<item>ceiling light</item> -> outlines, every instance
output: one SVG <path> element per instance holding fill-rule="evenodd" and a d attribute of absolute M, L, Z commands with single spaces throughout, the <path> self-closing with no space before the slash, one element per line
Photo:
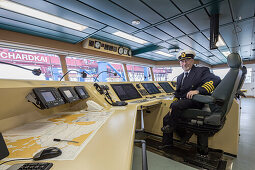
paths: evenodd
<path fill-rule="evenodd" d="M 220 34 L 218 37 L 218 40 L 216 44 L 217 47 L 226 46 L 226 45 L 222 37 L 221 36 Z"/>
<path fill-rule="evenodd" d="M 173 55 L 160 51 L 156 51 L 155 53 L 166 56 L 170 57 L 174 56 Z"/>
<path fill-rule="evenodd" d="M 148 43 L 148 42 L 139 38 L 133 36 L 120 31 L 116 31 L 118 32 L 112 33 L 115 35 L 129 40 L 132 41 L 142 44 L 144 44 Z"/>
<path fill-rule="evenodd" d="M 140 20 L 133 20 L 132 23 L 132 25 L 139 25 L 140 24 Z"/>
<path fill-rule="evenodd" d="M 230 54 L 232 53 L 229 51 L 224 51 L 226 52 L 222 52 L 225 57 L 226 55 L 226 57 Z"/>
<path fill-rule="evenodd" d="M 81 31 L 82 31 L 87 28 L 86 26 L 70 21 L 53 15 L 37 10 L 23 5 L 6 0 L 0 0 L 0 8 L 4 8 L 4 9 L 12 11 L 25 15 L 33 17 L 39 19 L 56 24 L 66 27 Z"/>

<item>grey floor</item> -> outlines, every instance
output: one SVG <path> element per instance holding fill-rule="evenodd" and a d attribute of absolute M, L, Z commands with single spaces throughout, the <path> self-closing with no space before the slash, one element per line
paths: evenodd
<path fill-rule="evenodd" d="M 238 155 L 236 159 L 234 159 L 233 168 L 233 170 L 255 170 L 255 99 L 253 98 L 243 98 L 241 101 L 241 105 L 240 126 L 240 137 Z"/>
<path fill-rule="evenodd" d="M 255 106 L 255 98 L 244 98 L 241 100 L 241 104 L 242 110 L 241 108 L 240 123 L 240 136 L 238 156 L 233 160 L 233 164 L 232 169 L 235 170 L 255 170 Z M 189 170 L 194 168 L 188 166 L 172 160 L 156 154 L 148 151 L 147 150 L 148 168 L 150 170 Z M 141 149 L 142 148 L 136 147 L 134 149 L 133 165 L 132 170 L 142 170 Z"/>

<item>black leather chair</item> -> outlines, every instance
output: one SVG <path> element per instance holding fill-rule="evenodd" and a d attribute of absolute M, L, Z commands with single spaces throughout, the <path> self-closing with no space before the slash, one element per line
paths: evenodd
<path fill-rule="evenodd" d="M 208 137 L 212 136 L 220 130 L 221 130 L 224 125 L 226 119 L 226 115 L 227 115 L 232 105 L 234 97 L 237 92 L 238 88 L 240 89 L 242 85 L 245 78 L 245 73 L 243 74 L 242 66 L 242 62 L 240 57 L 238 53 L 233 53 L 228 56 L 227 61 L 228 65 L 230 69 L 226 75 L 210 96 L 202 95 L 197 95 L 193 96 L 193 100 L 195 100 L 206 104 L 208 108 L 198 109 L 188 109 L 183 112 L 180 119 L 177 124 L 177 129 L 179 128 L 183 130 L 188 131 L 188 134 L 197 134 L 197 152 L 201 155 L 208 155 Z"/>
<path fill-rule="evenodd" d="M 245 97 L 247 97 L 245 95 L 241 90 L 242 87 L 244 83 L 246 77 L 247 71 L 247 69 L 244 65 L 242 68 L 242 76 L 239 84 L 237 89 L 236 98 L 239 99 L 240 99 L 240 96 Z"/>

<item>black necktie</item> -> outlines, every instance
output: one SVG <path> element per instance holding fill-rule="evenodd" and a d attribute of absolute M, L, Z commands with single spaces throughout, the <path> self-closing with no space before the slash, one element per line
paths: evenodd
<path fill-rule="evenodd" d="M 185 85 L 184 84 L 185 79 L 186 80 L 188 76 L 188 72 L 185 72 L 184 74 L 184 78 L 182 80 L 181 86 Z"/>

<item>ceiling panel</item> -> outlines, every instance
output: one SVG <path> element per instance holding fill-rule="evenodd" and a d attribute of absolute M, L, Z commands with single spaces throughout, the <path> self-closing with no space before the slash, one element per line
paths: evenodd
<path fill-rule="evenodd" d="M 139 32 L 139 33 L 133 35 L 135 36 L 143 39 L 149 42 L 157 43 L 162 41 L 162 40 L 153 36 L 148 34 L 148 33 L 143 32 Z"/>
<path fill-rule="evenodd" d="M 204 9 L 200 9 L 202 10 L 198 10 L 189 14 L 187 14 L 187 16 L 193 23 L 194 24 L 201 30 L 208 29 L 210 28 L 210 19 L 208 15 L 207 14 Z"/>
<path fill-rule="evenodd" d="M 134 49 L 139 48 L 143 46 L 144 45 L 139 44 L 129 40 L 116 36 L 113 35 L 103 31 L 99 31 L 101 32 L 97 32 L 94 36 L 93 34 L 93 37 L 101 38 L 99 39 L 104 40 L 110 42 L 115 42 L 117 44 L 129 47 L 137 47 L 135 48 L 131 48 Z"/>
<path fill-rule="evenodd" d="M 230 8 L 227 0 L 224 0 L 220 2 L 216 5 L 212 5 L 206 8 L 208 11 L 210 15 L 215 14 L 213 13 L 216 13 L 214 12 L 219 10 L 219 21 L 220 25 L 232 22 L 232 18 Z M 218 7 L 219 9 L 217 10 L 216 8 Z"/>
<path fill-rule="evenodd" d="M 235 47 L 239 45 L 237 38 L 237 36 L 233 33 L 235 33 L 234 30 L 234 25 L 232 24 L 222 27 L 220 27 L 219 30 L 221 35 L 228 47 L 233 48 L 231 47 Z"/>
<path fill-rule="evenodd" d="M 25 23 L 12 20 L 3 18 L 0 17 L 0 23 L 3 25 L 10 26 L 14 29 L 15 28 L 19 33 L 22 30 L 29 30 L 34 32 L 34 34 L 38 33 L 38 35 L 49 35 L 51 37 L 61 37 L 67 41 L 73 41 L 71 42 L 75 43 L 81 40 L 82 38 L 83 37 L 76 36 L 69 34 L 64 33 L 52 30 L 47 29 L 40 27 Z"/>
<path fill-rule="evenodd" d="M 180 13 L 180 11 L 173 5 L 171 1 L 167 0 L 143 0 L 143 2 L 144 2 L 150 6 L 161 15 L 166 18 L 169 18 Z"/>
<path fill-rule="evenodd" d="M 201 5 L 199 2 L 199 0 L 187 0 L 189 1 L 185 0 L 172 0 L 182 11 L 183 12 L 190 10 L 197 7 Z"/>
<path fill-rule="evenodd" d="M 172 45 L 168 43 L 164 42 L 157 44 L 159 45 L 166 48 L 167 49 L 171 47 L 172 47 Z"/>
<path fill-rule="evenodd" d="M 207 50 L 203 48 L 203 47 L 198 44 L 193 40 L 187 36 L 185 36 L 178 39 L 179 40 L 189 46 L 196 50 L 201 52 L 202 53 L 207 51 Z"/>
<path fill-rule="evenodd" d="M 253 31 L 253 19 L 249 19 L 251 20 L 248 20 L 241 22 L 236 23 L 236 28 L 239 42 L 241 46 L 246 45 L 252 44 L 251 43 L 252 39 Z"/>
<path fill-rule="evenodd" d="M 79 31 L 66 27 L 61 26 L 56 24 L 51 23 L 41 20 L 31 17 L 23 15 L 16 13 L 11 12 L 0 8 L 0 14 L 2 14 L 0 17 L 13 20 L 24 23 L 29 24 L 47 29 L 48 29 L 64 33 L 71 34 L 77 36 L 84 37 L 89 36 L 87 35 L 93 33 L 97 30 L 90 28 L 88 28 L 83 31 L 84 32 Z"/>
<path fill-rule="evenodd" d="M 234 19 L 238 19 L 240 16 L 242 19 L 254 16 L 255 2 L 254 0 L 231 0 L 230 3 L 233 11 L 233 15 Z"/>
<path fill-rule="evenodd" d="M 140 1 L 136 0 L 109 0 L 116 3 L 120 5 L 120 6 L 124 7 L 136 15 L 142 18 L 152 24 L 160 21 L 164 19 L 159 15 L 157 14 L 152 10 Z"/>
<path fill-rule="evenodd" d="M 170 35 L 174 37 L 176 37 L 184 35 L 184 33 L 183 33 L 178 29 L 170 23 L 168 22 L 166 22 L 164 23 L 156 26 L 159 28 Z"/>
<path fill-rule="evenodd" d="M 211 50 L 211 52 L 215 57 L 216 58 L 218 59 L 217 62 L 223 62 L 221 61 L 225 58 L 226 58 L 219 50 L 215 49 L 216 50 Z M 218 61 L 218 60 L 219 60 L 220 61 Z"/>
<path fill-rule="evenodd" d="M 12 26 L 10 25 L 6 25 L 2 23 L 0 23 L 0 29 L 10 30 L 11 31 L 23 33 L 33 35 L 35 36 L 47 38 L 60 41 L 66 42 L 74 44 L 78 41 L 77 40 L 69 39 L 63 37 L 59 37 L 55 35 L 48 34 L 43 32 L 38 32 L 34 30 L 27 29 L 19 27 Z"/>
<path fill-rule="evenodd" d="M 185 33 L 187 34 L 192 33 L 198 31 L 198 30 L 187 18 L 183 16 L 173 20 L 171 20 L 172 23 Z"/>
<path fill-rule="evenodd" d="M 80 0 L 80 1 L 93 7 L 99 9 L 104 12 L 108 14 L 126 22 L 127 23 L 131 24 L 133 20 L 137 20 L 138 19 L 140 20 L 140 24 L 136 25 L 134 25 L 134 27 L 141 28 L 145 27 L 149 25 L 148 23 L 142 20 L 138 17 L 129 12 L 121 7 L 117 5 L 116 4 L 109 1 L 95 0 L 87 1 L 89 0 Z"/>
<path fill-rule="evenodd" d="M 119 28 L 119 29 L 129 33 L 137 30 L 136 28 L 126 23 L 112 17 L 104 13 L 103 13 L 96 9 L 90 7 L 85 4 L 81 3 L 77 1 L 61 0 L 62 1 L 48 0 L 49 1 L 54 4 L 56 4 L 62 7 L 67 8 L 70 10 L 71 10 L 80 15 L 85 16 L 105 24 L 107 25 L 111 25 L 113 27 Z M 104 24 L 101 28 L 104 26 L 105 26 Z M 100 28 L 101 27 L 97 28 L 100 29 Z M 76 20 L 71 20 L 74 21 Z"/>
<path fill-rule="evenodd" d="M 153 27 L 154 28 L 151 28 L 144 31 L 152 35 L 155 35 L 162 40 L 168 40 L 172 38 L 172 36 L 169 36 L 171 35 L 165 33 L 165 32 L 162 31 L 157 28 Z"/>
<path fill-rule="evenodd" d="M 83 25 L 92 27 L 93 28 L 99 29 L 105 26 L 102 21 L 102 23 L 97 22 L 86 17 L 85 17 L 86 15 L 83 16 L 78 14 L 79 13 L 74 13 L 69 10 L 65 9 L 47 2 L 40 0 L 35 1 L 23 0 L 12 0 L 20 3 L 21 3 L 25 5 L 39 10 L 59 17 L 64 18 L 71 21 L 76 22 Z M 71 7 L 71 9 L 74 5 L 76 9 L 77 2 L 71 1 L 73 2 L 71 6 L 70 4 L 65 5 L 66 1 L 65 3 L 66 0 L 62 0 L 60 4 L 67 7 Z M 57 2 L 59 1 L 55 1 L 53 2 Z M 82 10 L 87 10 L 85 9 L 84 9 Z M 80 4 L 79 2 L 78 4 Z"/>
<path fill-rule="evenodd" d="M 189 36 L 205 48 L 205 49 L 210 50 L 210 44 L 209 39 L 208 39 L 201 33 L 195 33 L 197 34 L 193 34 L 189 35 Z"/>
<path fill-rule="evenodd" d="M 166 41 L 171 44 L 175 44 L 181 49 L 192 49 L 190 47 L 179 41 L 173 40 L 169 40 L 171 41 Z"/>

